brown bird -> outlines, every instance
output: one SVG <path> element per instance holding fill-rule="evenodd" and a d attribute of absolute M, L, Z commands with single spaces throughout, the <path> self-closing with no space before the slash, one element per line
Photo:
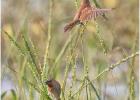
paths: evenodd
<path fill-rule="evenodd" d="M 54 96 L 56 100 L 60 100 L 61 88 L 61 87 L 58 81 L 57 81 L 53 79 L 49 80 L 48 80 L 45 82 L 48 86 L 48 91 Z"/>
<path fill-rule="evenodd" d="M 87 21 L 93 19 L 95 20 L 97 16 L 102 15 L 105 13 L 110 11 L 112 9 L 102 9 L 93 7 L 90 5 L 90 1 L 88 0 L 82 0 L 80 7 L 75 16 L 73 20 L 74 21 L 72 21 L 65 26 L 64 28 L 64 32 L 66 32 L 70 30 L 76 25 L 85 22 L 83 21 Z"/>

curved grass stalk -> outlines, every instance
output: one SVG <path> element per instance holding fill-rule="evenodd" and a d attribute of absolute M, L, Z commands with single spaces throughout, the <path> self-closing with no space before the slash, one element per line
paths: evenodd
<path fill-rule="evenodd" d="M 23 50 L 19 45 L 14 39 L 14 38 L 10 36 L 7 32 L 4 32 L 12 42 L 18 49 L 23 56 L 27 56 L 28 62 L 27 61 L 28 65 L 28 66 L 32 73 L 34 78 L 36 81 L 36 83 L 37 81 L 39 86 L 41 82 L 41 86 L 43 86 L 43 84 L 41 80 L 41 77 L 37 69 L 37 66 L 33 55 L 28 43 L 24 35 L 25 34 L 22 34 L 22 38 L 23 38 L 26 49 L 27 50 Z M 48 98 L 49 98 L 46 93 L 45 93 Z"/>
<path fill-rule="evenodd" d="M 96 80 L 100 77 L 105 73 L 111 70 L 112 70 L 122 63 L 127 61 L 128 60 L 133 58 L 139 55 L 139 52 L 136 52 L 132 54 L 131 55 L 124 58 L 120 60 L 114 64 L 113 64 L 109 67 L 108 67 L 105 69 L 99 74 L 90 82 L 84 85 L 82 88 L 86 87 L 88 85 Z M 76 94 L 80 92 L 81 88 L 79 89 L 78 90 L 78 91 L 73 94 L 72 97 L 76 95 Z"/>
<path fill-rule="evenodd" d="M 17 48 L 23 56 L 26 56 L 26 51 L 22 49 L 13 37 L 8 34 L 8 33 L 4 31 L 4 32 L 8 37 L 10 40 L 15 46 L 16 48 L 17 46 Z M 31 69 L 34 75 L 34 77 L 37 81 L 34 69 L 32 69 L 34 67 L 28 67 L 31 68 Z M 31 62 L 27 63 L 30 64 L 31 64 Z M 27 42 L 27 41 L 26 40 L 26 42 Z"/>

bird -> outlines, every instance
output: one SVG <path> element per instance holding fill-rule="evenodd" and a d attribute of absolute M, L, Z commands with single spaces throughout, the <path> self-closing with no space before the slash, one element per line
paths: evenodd
<path fill-rule="evenodd" d="M 79 10 L 76 12 L 75 16 L 72 21 L 67 24 L 64 28 L 64 32 L 66 32 L 72 29 L 75 25 L 79 24 L 83 24 L 83 22 L 93 19 L 95 20 L 97 16 L 102 15 L 107 12 L 111 11 L 113 9 L 109 8 L 103 8 L 105 9 L 93 7 L 90 5 L 90 1 L 88 0 L 82 0 L 82 2 L 81 2 Z"/>
<path fill-rule="evenodd" d="M 59 82 L 54 79 L 50 79 L 45 82 L 48 87 L 48 91 L 54 96 L 56 100 L 62 100 L 60 98 L 61 90 L 61 86 Z"/>

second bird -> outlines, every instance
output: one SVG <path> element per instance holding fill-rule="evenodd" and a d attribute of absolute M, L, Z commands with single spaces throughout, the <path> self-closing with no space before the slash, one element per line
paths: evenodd
<path fill-rule="evenodd" d="M 47 86 L 48 84 L 48 91 L 54 96 L 56 100 L 60 100 L 61 88 L 61 87 L 58 81 L 57 81 L 53 79 L 49 80 L 48 80 L 44 83 L 46 83 Z"/>

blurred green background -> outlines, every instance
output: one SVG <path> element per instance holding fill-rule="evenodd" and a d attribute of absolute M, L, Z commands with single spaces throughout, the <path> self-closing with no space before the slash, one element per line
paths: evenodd
<path fill-rule="evenodd" d="M 84 52 L 86 56 L 87 64 L 89 66 L 89 70 L 88 74 L 91 81 L 96 76 L 104 69 L 108 67 L 126 56 L 138 51 L 138 35 L 139 31 L 138 24 L 138 14 L 139 4 L 138 0 L 97 0 L 101 7 L 102 8 L 116 8 L 110 12 L 106 14 L 108 20 L 106 20 L 101 16 L 97 18 L 96 22 L 98 23 L 101 35 L 106 44 L 109 51 L 107 55 L 108 56 L 104 55 L 102 49 L 99 44 L 99 40 L 97 39 L 95 34 L 96 30 L 95 26 L 94 21 L 90 21 L 84 33 L 85 38 L 84 42 L 85 42 L 84 46 L 85 50 Z M 36 48 L 38 55 L 38 63 L 43 64 L 43 60 L 45 52 L 46 44 L 48 36 L 48 25 L 49 9 L 49 5 L 48 0 L 2 0 L 2 4 L 1 6 L 2 10 L 2 14 L 1 18 L 2 22 L 2 30 L 6 31 L 10 35 L 14 37 L 19 44 L 23 47 L 23 43 L 21 35 L 24 26 L 28 34 Z M 1 49 L 2 51 L 1 64 L 2 72 L 1 70 L 2 93 L 7 92 L 5 96 L 4 95 L 4 100 L 12 100 L 11 88 L 17 96 L 16 98 L 20 98 L 20 100 L 30 100 L 28 96 L 29 96 L 30 92 L 23 79 L 21 82 L 21 74 L 31 80 L 29 68 L 26 65 L 23 73 L 22 70 L 25 61 L 17 49 L 10 41 L 8 37 L 2 32 L 1 37 Z M 52 35 L 51 41 L 49 55 L 50 62 L 53 63 L 55 59 L 61 50 L 68 38 L 71 34 L 71 32 L 66 33 L 65 34 L 63 30 L 65 25 L 70 21 L 71 21 L 76 11 L 75 0 L 53 0 L 52 10 L 51 37 Z M 131 60 L 121 64 L 116 68 L 106 74 L 95 82 L 96 87 L 100 94 L 102 100 L 128 100 L 129 96 L 129 92 L 130 72 L 131 68 L 129 64 Z M 55 78 L 62 84 L 64 77 L 64 70 L 66 66 L 67 60 L 67 51 L 60 60 L 57 68 L 57 72 L 52 72 L 55 73 Z M 83 73 L 83 68 L 81 52 L 81 45 L 76 48 L 77 59 L 76 57 L 76 76 L 78 79 L 82 79 Z M 135 92 L 136 100 L 138 100 L 138 96 L 139 92 L 138 87 L 139 71 L 138 60 L 138 56 L 137 56 L 132 67 L 134 71 L 134 80 Z M 70 69 L 67 80 L 66 88 L 69 90 L 71 85 L 72 75 L 71 69 Z M 33 89 L 33 100 L 39 100 L 37 93 Z M 80 96 L 80 100 L 86 100 L 85 92 L 83 90 L 83 95 Z M 96 100 L 94 92 L 92 94 L 91 100 Z M 80 83 L 77 83 L 73 89 L 75 90 Z M 94 0 L 90 0 L 91 4 L 94 5 Z M 77 27 L 72 30 L 73 33 L 77 28 Z M 132 48 L 136 45 L 135 49 Z M 79 2 L 81 0 L 76 0 Z"/>

